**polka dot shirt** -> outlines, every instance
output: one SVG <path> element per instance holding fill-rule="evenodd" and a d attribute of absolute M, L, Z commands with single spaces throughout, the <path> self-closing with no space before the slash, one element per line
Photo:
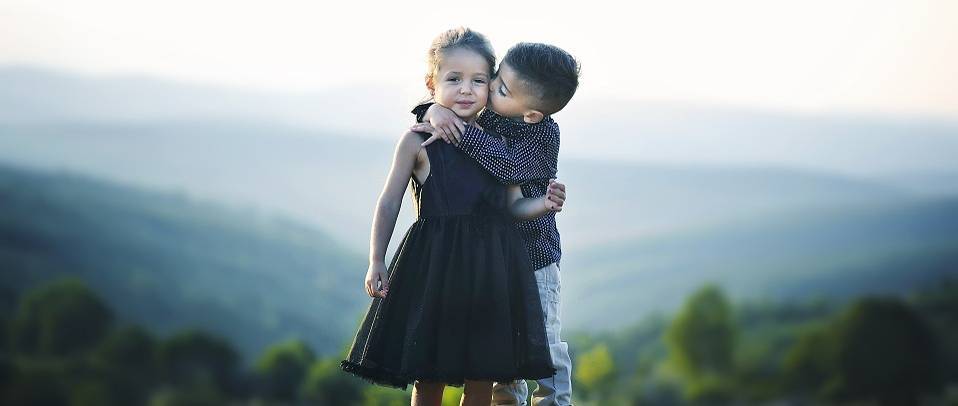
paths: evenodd
<path fill-rule="evenodd" d="M 546 194 L 550 178 L 556 178 L 559 143 L 559 127 L 550 116 L 535 124 L 520 122 L 504 117 L 486 109 L 480 115 L 477 121 L 486 131 L 468 125 L 459 145 L 461 150 L 475 160 L 503 184 L 520 184 L 524 196 L 536 198 Z M 517 226 L 524 240 L 534 267 L 538 269 L 560 260 L 561 256 L 560 239 L 555 220 L 555 213 L 550 213 L 537 219 L 517 222 Z M 420 121 L 431 103 L 418 106 L 412 111 Z M 505 140 L 493 134 L 503 135 Z"/>

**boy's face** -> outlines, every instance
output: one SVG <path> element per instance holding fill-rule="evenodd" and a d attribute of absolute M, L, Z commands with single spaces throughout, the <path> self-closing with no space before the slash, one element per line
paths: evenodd
<path fill-rule="evenodd" d="M 528 86 L 504 60 L 499 66 L 499 71 L 490 85 L 489 107 L 498 114 L 515 120 L 534 123 L 541 120 L 541 113 L 537 119 L 534 113 L 530 119 L 530 112 L 537 112 L 533 107 L 535 99 Z"/>

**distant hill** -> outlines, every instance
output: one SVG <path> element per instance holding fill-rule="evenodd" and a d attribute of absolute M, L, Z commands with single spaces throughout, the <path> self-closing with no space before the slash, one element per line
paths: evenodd
<path fill-rule="evenodd" d="M 592 100 L 576 98 L 556 118 L 562 129 L 563 157 L 592 160 L 684 165 L 691 163 L 738 166 L 783 166 L 851 175 L 878 177 L 903 172 L 958 172 L 958 164 L 953 158 L 958 152 L 958 119 L 837 114 L 805 114 L 749 108 L 687 103 L 623 100 Z M 76 123 L 156 123 L 197 121 L 254 122 L 308 129 L 323 135 L 366 135 L 388 140 L 398 136 L 412 121 L 408 111 L 426 92 L 409 95 L 397 88 L 372 84 L 312 92 L 276 92 L 243 90 L 136 75 L 92 75 L 40 67 L 0 65 L 0 123 L 25 124 Z"/>
<path fill-rule="evenodd" d="M 0 285 L 4 290 L 21 291 L 62 274 L 81 277 L 108 301 L 123 320 L 137 322 L 163 334 L 193 325 L 230 337 L 250 360 L 268 345 L 290 337 L 301 337 L 322 353 L 341 352 L 344 338 L 355 331 L 358 315 L 369 302 L 360 288 L 366 267 L 362 258 L 316 229 L 285 219 L 268 216 L 258 211 L 207 204 L 178 195 L 144 191 L 71 174 L 32 172 L 1 166 L 0 175 Z"/>
<path fill-rule="evenodd" d="M 168 190 L 179 190 L 189 195 L 226 203 L 258 206 L 318 226 L 357 251 L 366 250 L 374 206 L 389 169 L 393 145 L 390 141 L 346 136 L 260 123 L 220 121 L 175 121 L 150 123 L 108 124 L 58 122 L 27 125 L 0 125 L 0 160 L 37 168 L 63 168 L 121 182 Z M 900 186 L 829 173 L 771 166 L 665 165 L 562 159 L 560 177 L 569 187 L 568 209 L 558 216 L 565 249 L 570 253 L 617 239 L 653 235 L 796 209 L 848 203 L 905 199 L 914 194 Z M 399 230 L 413 221 L 409 203 L 400 217 Z"/>
<path fill-rule="evenodd" d="M 627 302 L 630 317 L 669 307 L 705 279 L 725 283 L 735 295 L 811 295 L 828 292 L 841 296 L 859 289 L 883 289 L 931 280 L 953 259 L 952 200 L 958 192 L 958 123 L 936 119 L 862 116 L 816 116 L 705 106 L 629 102 L 599 103 L 577 100 L 557 116 L 563 132 L 559 177 L 569 186 L 569 201 L 557 220 L 562 234 L 566 320 L 573 327 L 604 328 L 617 322 L 611 315 Z M 41 170 L 62 169 L 148 189 L 173 191 L 176 202 L 193 204 L 193 200 L 213 202 L 203 213 L 226 216 L 222 207 L 253 207 L 288 220 L 342 253 L 366 251 L 373 209 L 388 170 L 395 138 L 409 125 L 408 101 L 385 89 L 333 89 L 323 93 L 299 94 L 240 91 L 140 77 L 89 76 L 23 67 L 0 67 L 0 162 Z M 346 302 L 356 274 L 323 284 L 329 297 Z M 413 219 L 409 204 L 404 204 L 393 242 Z M 302 284 L 282 279 L 276 290 L 302 295 Z M 148 236 L 155 231 L 117 229 L 117 235 Z M 273 254 L 263 253 L 254 268 L 267 269 Z M 108 208 L 114 195 L 105 192 L 97 204 Z M 355 265 L 364 269 L 360 254 L 345 254 Z M 240 246 L 262 246 L 254 236 Z M 167 246 L 156 258 L 175 257 Z M 331 260 L 310 250 L 315 261 Z M 274 318 L 262 316 L 258 321 L 277 324 Z M 354 303 L 350 314 L 359 315 L 361 307 Z M 140 207 L 152 199 L 141 198 L 133 206 Z M 82 241 L 75 246 L 97 245 L 97 241 Z M 903 235 L 895 224 L 914 232 Z M 243 211 L 230 219 L 246 219 Z"/>
<path fill-rule="evenodd" d="M 688 293 L 707 282 L 717 282 L 738 299 L 803 299 L 820 296 L 845 299 L 868 293 L 904 293 L 936 282 L 945 276 L 958 277 L 958 198 L 893 202 L 880 202 L 796 211 L 786 216 L 769 216 L 679 233 L 625 241 L 565 257 L 563 261 L 563 282 L 564 318 L 574 328 L 611 328 L 632 322 L 651 312 L 674 310 Z"/>

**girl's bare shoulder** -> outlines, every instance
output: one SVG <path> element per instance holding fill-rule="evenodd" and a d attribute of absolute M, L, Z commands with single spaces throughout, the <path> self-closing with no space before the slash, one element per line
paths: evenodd
<path fill-rule="evenodd" d="M 397 144 L 397 150 L 400 150 L 406 153 L 413 154 L 418 153 L 423 147 L 420 145 L 426 140 L 426 136 L 421 133 L 411 131 L 407 131 L 402 135 Z"/>

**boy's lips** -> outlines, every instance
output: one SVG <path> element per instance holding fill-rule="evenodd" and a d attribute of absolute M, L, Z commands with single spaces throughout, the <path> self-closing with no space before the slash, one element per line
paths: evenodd
<path fill-rule="evenodd" d="M 468 107 L 473 105 L 476 103 L 473 101 L 458 101 L 454 104 L 465 106 Z"/>

